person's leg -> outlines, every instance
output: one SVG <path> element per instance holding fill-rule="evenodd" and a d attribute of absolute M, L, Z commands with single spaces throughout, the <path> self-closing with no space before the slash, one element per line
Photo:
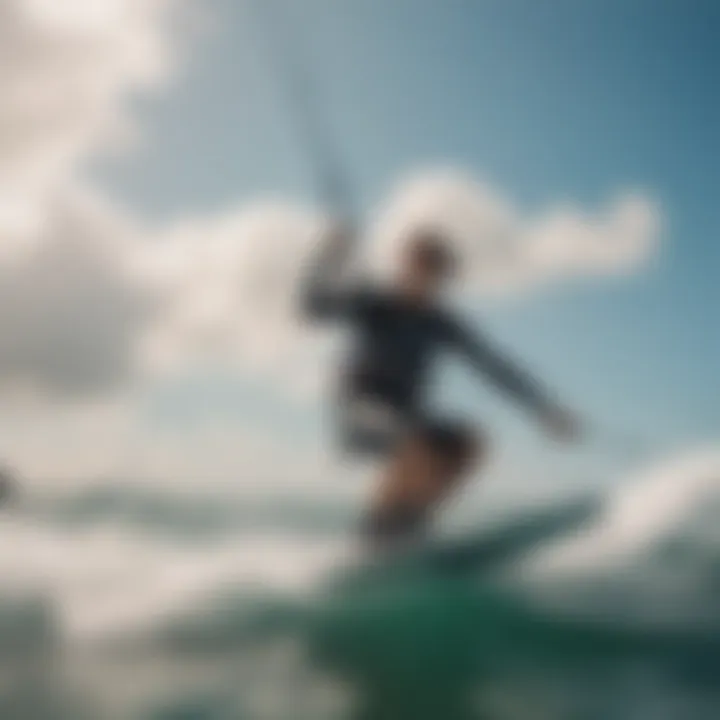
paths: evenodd
<path fill-rule="evenodd" d="M 425 527 L 426 507 L 424 500 L 426 489 L 433 484 L 437 469 L 433 465 L 436 460 L 435 455 L 420 434 L 412 434 L 404 439 L 393 449 L 381 474 L 373 497 L 365 526 L 366 539 L 373 547 L 381 549 L 404 541 L 418 534 Z"/>
<path fill-rule="evenodd" d="M 425 489 L 423 500 L 427 507 L 437 509 L 457 488 L 471 470 L 486 459 L 487 451 L 487 442 L 462 424 L 438 422 L 428 426 L 425 433 L 428 444 L 435 457 L 435 471 L 430 479 L 430 483 Z"/>
<path fill-rule="evenodd" d="M 453 491 L 472 465 L 477 455 L 478 444 L 465 428 L 441 424 L 434 424 L 419 428 L 398 445 L 381 477 L 366 526 L 368 540 L 374 545 L 386 546 L 405 541 L 421 533 L 425 528 L 430 516 L 447 496 Z"/>

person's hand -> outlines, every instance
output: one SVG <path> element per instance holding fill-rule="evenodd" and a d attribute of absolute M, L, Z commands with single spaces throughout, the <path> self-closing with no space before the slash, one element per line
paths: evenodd
<path fill-rule="evenodd" d="M 582 434 L 582 427 L 579 418 L 569 411 L 562 407 L 553 405 L 545 408 L 540 415 L 540 421 L 546 433 L 555 439 L 564 442 L 573 442 L 578 440 Z"/>

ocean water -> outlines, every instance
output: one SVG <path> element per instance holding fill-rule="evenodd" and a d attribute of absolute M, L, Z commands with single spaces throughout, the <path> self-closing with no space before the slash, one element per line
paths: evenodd
<path fill-rule="evenodd" d="M 661 472 L 650 469 L 594 495 L 598 510 L 560 534 L 521 542 L 538 507 L 510 501 L 477 510 L 476 535 L 461 564 L 427 563 L 428 554 L 362 572 L 349 571 L 357 560 L 351 534 L 358 503 L 353 494 L 309 493 L 289 488 L 265 494 L 198 485 L 192 489 L 127 481 L 103 482 L 63 489 L 38 488 L 6 511 L 0 522 L 0 717 L 4 720 L 221 720 L 456 718 L 506 720 L 716 720 L 720 715 L 720 479 L 703 464 L 682 464 Z M 488 560 L 483 539 L 499 533 L 517 549 Z M 545 505 L 561 507 L 566 499 L 556 495 Z M 442 531 L 466 538 L 459 525 Z"/>

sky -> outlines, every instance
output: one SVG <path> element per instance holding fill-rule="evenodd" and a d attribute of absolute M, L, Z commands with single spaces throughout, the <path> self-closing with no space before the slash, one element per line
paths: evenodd
<path fill-rule="evenodd" d="M 0 7 L 0 56 L 8 54 L 0 82 L 8 100 L 0 118 L 0 297 L 9 298 L 0 314 L 0 383 L 9 398 L 1 419 L 7 457 L 29 475 L 118 473 L 130 454 L 144 473 L 215 467 L 231 476 L 247 463 L 247 448 L 258 431 L 289 453 L 320 447 L 331 439 L 319 426 L 331 362 L 320 347 L 324 342 L 293 322 L 287 290 L 269 298 L 246 290 L 266 271 L 277 273 L 289 289 L 310 251 L 320 221 L 307 154 L 266 51 L 253 6 L 244 0 L 70 0 L 60 8 L 47 0 L 9 0 Z M 715 372 L 720 363 L 720 340 L 712 316 L 720 301 L 717 192 L 720 107 L 713 70 L 719 63 L 720 6 L 709 1 L 432 0 L 272 0 L 315 83 L 316 102 L 349 172 L 366 226 L 368 253 L 381 263 L 400 230 L 428 216 L 455 229 L 467 254 L 468 276 L 457 301 L 463 313 L 493 334 L 593 425 L 643 438 L 662 450 L 714 443 L 720 423 Z M 442 373 L 437 400 L 490 427 L 504 453 L 522 458 L 521 469 L 547 475 L 556 462 L 526 422 L 457 367 Z M 495 237 L 505 238 L 514 251 L 508 265 L 493 266 L 488 248 Z"/>

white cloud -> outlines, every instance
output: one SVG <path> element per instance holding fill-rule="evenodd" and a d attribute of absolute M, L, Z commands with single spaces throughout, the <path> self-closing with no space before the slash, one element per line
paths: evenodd
<path fill-rule="evenodd" d="M 135 349 L 153 305 L 149 293 L 133 275 L 134 259 L 142 237 L 129 215 L 111 207 L 96 191 L 86 189 L 80 176 L 83 162 L 99 152 L 123 147 L 133 128 L 128 101 L 132 93 L 160 86 L 168 79 L 179 58 L 170 22 L 190 0 L 7 0 L 0 4 L 0 225 L 0 387 L 5 395 L 21 388 L 37 394 L 82 394 L 107 391 L 131 376 L 135 367 Z"/>
<path fill-rule="evenodd" d="M 171 13 L 181 5 L 180 0 L 64 0 L 60 3 L 49 0 L 5 0 L 0 6 L 0 86 L 4 100 L 0 106 L 0 229 L 30 229 L 45 217 L 43 206 L 47 194 L 64 185 L 75 172 L 78 164 L 99 150 L 112 148 L 127 141 L 133 129 L 127 101 L 129 93 L 158 86 L 167 80 L 176 56 L 171 51 L 171 34 L 166 31 Z"/>
<path fill-rule="evenodd" d="M 465 288 L 471 292 L 506 291 L 526 291 L 540 285 L 564 280 L 617 274 L 638 269 L 654 251 L 660 228 L 659 210 L 650 198 L 640 193 L 622 193 L 601 211 L 591 211 L 570 203 L 562 203 L 533 214 L 525 213 L 499 190 L 457 170 L 421 172 L 398 187 L 376 225 L 372 255 L 375 265 L 390 266 L 397 255 L 398 243 L 415 227 L 428 225 L 442 230 L 456 242 L 464 271 Z"/>
<path fill-rule="evenodd" d="M 31 246 L 0 261 L 0 385 L 5 393 L 24 389 L 50 395 L 82 395 L 112 390 L 123 384 L 134 371 L 134 347 L 152 315 L 156 302 L 152 288 L 146 285 L 134 270 L 132 259 L 138 251 L 136 232 L 119 213 L 89 197 L 75 193 L 58 199 L 44 209 L 49 219 L 46 228 L 35 235 Z"/>
<path fill-rule="evenodd" d="M 324 343 L 309 331 L 298 312 L 297 292 L 321 224 L 320 219 L 310 211 L 283 202 L 250 204 L 243 208 L 215 217 L 186 220 L 168 229 L 139 260 L 143 275 L 164 292 L 167 302 L 143 348 L 143 362 L 155 371 L 164 371 L 201 361 L 234 366 L 242 371 L 285 377 L 297 392 L 316 385 L 319 356 L 317 351 Z"/>

